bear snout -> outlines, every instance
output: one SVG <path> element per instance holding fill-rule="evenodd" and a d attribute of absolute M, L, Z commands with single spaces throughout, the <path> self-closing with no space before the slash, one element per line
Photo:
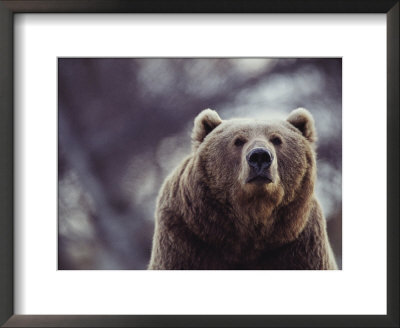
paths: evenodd
<path fill-rule="evenodd" d="M 268 183 L 273 181 L 272 176 L 270 171 L 270 167 L 273 161 L 274 157 L 271 151 L 266 148 L 260 147 L 251 149 L 246 156 L 246 159 L 249 166 L 250 170 L 248 178 L 246 182 L 257 182 Z"/>

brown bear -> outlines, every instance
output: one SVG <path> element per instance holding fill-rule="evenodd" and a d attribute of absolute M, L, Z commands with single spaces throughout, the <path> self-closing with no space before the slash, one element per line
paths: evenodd
<path fill-rule="evenodd" d="M 314 193 L 314 186 L 316 178 L 316 156 L 315 152 L 316 132 L 312 115 L 305 109 L 300 108 L 293 111 L 285 121 L 268 121 L 244 119 L 221 120 L 217 112 L 210 109 L 203 110 L 195 119 L 192 135 L 192 152 L 167 178 L 160 191 L 157 204 L 155 230 L 149 269 L 223 269 L 227 270 L 252 269 L 291 270 L 314 269 L 319 270 L 338 269 L 327 236 L 325 219 Z"/>

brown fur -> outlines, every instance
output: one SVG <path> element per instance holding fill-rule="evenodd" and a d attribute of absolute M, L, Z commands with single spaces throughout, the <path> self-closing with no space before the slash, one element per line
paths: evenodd
<path fill-rule="evenodd" d="M 156 212 L 156 223 L 149 269 L 337 269 L 326 231 L 325 219 L 314 194 L 314 185 L 316 177 L 315 144 L 316 136 L 313 118 L 306 109 L 297 109 L 290 114 L 286 121 L 272 122 L 249 120 L 234 120 L 222 121 L 215 111 L 206 109 L 196 117 L 192 137 L 193 151 L 165 181 L 160 191 Z M 256 147 L 264 147 L 271 151 L 274 158 L 269 170 L 272 183 L 259 185 L 246 182 L 250 169 L 245 155 Z M 274 143 L 278 137 L 282 144 Z M 235 145 L 238 137 L 242 142 Z"/>

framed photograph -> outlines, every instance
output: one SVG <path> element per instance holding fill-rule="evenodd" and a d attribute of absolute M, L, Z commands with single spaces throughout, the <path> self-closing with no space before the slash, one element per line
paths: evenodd
<path fill-rule="evenodd" d="M 343 5 L 327 1 L 306 4 L 296 1 L 258 4 L 180 3 L 117 1 L 70 2 L 66 1 L 1 1 L 1 106 L 0 171 L 1 221 L 0 322 L 4 327 L 73 326 L 276 326 L 398 326 L 398 141 L 399 119 L 398 86 L 399 2 L 350 2 Z"/>

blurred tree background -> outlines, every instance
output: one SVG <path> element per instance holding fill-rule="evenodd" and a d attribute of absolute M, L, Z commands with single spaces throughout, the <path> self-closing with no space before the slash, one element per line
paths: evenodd
<path fill-rule="evenodd" d="M 318 148 L 318 180 L 316 191 L 326 216 L 329 236 L 340 268 L 342 255 L 342 60 L 337 58 L 270 59 L 256 58 L 180 59 L 76 58 L 60 58 L 58 62 L 58 241 L 58 269 L 145 269 L 149 262 L 154 224 L 154 213 L 157 194 L 164 179 L 190 151 L 191 144 L 190 137 L 194 117 L 204 108 L 216 109 L 222 118 L 250 117 L 263 119 L 285 117 L 293 108 L 304 107 L 310 110 L 314 116 L 319 137 Z"/>

